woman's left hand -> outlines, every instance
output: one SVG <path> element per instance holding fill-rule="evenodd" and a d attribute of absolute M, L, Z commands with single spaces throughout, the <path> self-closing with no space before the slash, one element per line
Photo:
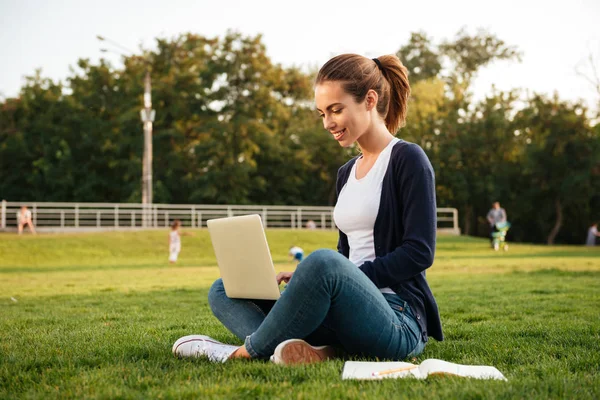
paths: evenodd
<path fill-rule="evenodd" d="M 288 283 L 292 277 L 292 276 L 294 272 L 281 272 L 277 274 L 276 279 L 278 284 L 280 284 L 283 280 L 283 282 Z"/>

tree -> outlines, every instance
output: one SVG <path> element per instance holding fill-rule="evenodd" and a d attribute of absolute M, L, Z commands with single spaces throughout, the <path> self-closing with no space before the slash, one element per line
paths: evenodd
<path fill-rule="evenodd" d="M 39 198 L 57 199 L 72 191 L 74 183 L 72 173 L 66 172 L 73 169 L 72 155 L 73 151 L 66 136 L 70 133 L 65 121 L 73 111 L 71 102 L 62 95 L 63 86 L 43 77 L 38 70 L 34 76 L 28 77 L 18 99 L 7 99 L 0 109 L 0 190 L 4 198 L 26 199 Z"/>
<path fill-rule="evenodd" d="M 154 129 L 154 202 L 230 203 L 269 202 L 270 196 L 259 197 L 260 190 L 273 191 L 272 184 L 258 173 L 260 161 L 275 163 L 284 174 L 289 151 L 280 145 L 290 134 L 291 121 L 308 115 L 307 100 L 312 96 L 311 77 L 293 68 L 285 69 L 270 62 L 260 36 L 246 37 L 231 31 L 224 38 L 207 38 L 189 33 L 170 40 L 157 38 L 157 50 L 124 58 L 124 69 L 116 69 L 103 59 L 95 66 L 87 60 L 80 60 L 65 84 L 56 84 L 37 75 L 26 83 L 19 98 L 3 101 L 0 113 L 0 131 L 3 171 L 12 171 L 0 184 L 7 198 L 67 201 L 140 201 L 141 158 L 143 137 L 139 114 L 143 93 L 143 76 L 150 65 L 153 81 L 153 100 L 157 113 Z M 280 201 L 297 199 L 298 184 L 289 194 Z M 281 149 L 264 155 L 267 149 Z M 302 169 L 311 163 L 299 163 Z"/>
<path fill-rule="evenodd" d="M 546 234 L 546 244 L 554 244 L 564 224 L 573 225 L 574 221 L 566 221 L 565 216 L 575 217 L 582 210 L 574 225 L 586 225 L 585 220 L 590 220 L 590 201 L 595 193 L 594 183 L 598 183 L 598 172 L 600 168 L 600 159 L 596 156 L 600 150 L 600 137 L 590 127 L 585 115 L 587 109 L 581 104 L 560 101 L 556 96 L 551 99 L 536 94 L 529 102 L 526 108 L 519 112 L 516 118 L 522 149 L 521 167 L 523 177 L 527 183 L 526 189 L 522 195 L 535 217 L 535 223 Z M 574 237 L 568 237 L 568 241 L 579 241 Z"/>
<path fill-rule="evenodd" d="M 157 156 L 156 160 L 170 166 L 167 177 L 159 173 L 155 180 L 164 182 L 172 199 L 176 196 L 184 202 L 244 204 L 250 202 L 253 192 L 265 187 L 266 181 L 256 174 L 261 152 L 272 145 L 285 130 L 294 112 L 310 95 L 310 82 L 307 76 L 294 69 L 286 70 L 270 62 L 260 36 L 244 37 L 237 33 L 229 32 L 224 39 L 209 40 L 193 35 L 188 35 L 172 42 L 159 41 L 159 51 L 153 55 L 153 73 L 160 77 L 156 85 L 158 104 L 167 112 L 158 113 L 156 124 L 156 140 L 163 151 Z M 281 153 L 273 152 L 271 157 Z"/>
<path fill-rule="evenodd" d="M 470 86 L 479 69 L 493 62 L 503 60 L 520 60 L 520 55 L 516 49 L 484 30 L 479 30 L 474 36 L 462 29 L 453 40 L 445 40 L 437 47 L 423 34 L 413 34 L 408 44 L 399 50 L 398 55 L 412 73 L 409 77 L 415 88 L 413 99 L 409 105 L 408 126 L 404 130 L 409 138 L 422 146 L 432 161 L 437 177 L 438 203 L 459 208 L 463 221 L 462 227 L 464 233 L 471 235 L 482 203 L 491 197 L 489 185 L 483 183 L 490 179 L 488 163 L 497 158 L 490 155 L 492 148 L 485 145 L 486 132 L 479 131 L 486 127 L 485 117 L 495 118 L 488 111 L 499 106 L 507 116 L 511 106 L 498 95 L 489 99 L 479 108 L 472 104 Z M 490 125 L 496 126 L 499 120 L 493 120 Z M 495 128 L 494 135 L 500 134 Z"/>
<path fill-rule="evenodd" d="M 103 59 L 96 65 L 82 58 L 64 83 L 43 78 L 40 72 L 29 78 L 17 98 L 0 100 L 0 192 L 3 198 L 23 200 L 139 202 L 141 198 L 141 164 L 143 137 L 139 113 L 143 98 L 143 79 L 147 69 L 151 69 L 153 105 L 157 112 L 154 127 L 154 201 L 166 203 L 202 203 L 315 205 L 334 204 L 337 168 L 358 152 L 356 148 L 341 149 L 322 125 L 312 104 L 314 71 L 307 73 L 271 63 L 260 36 L 246 36 L 230 31 L 222 38 L 187 34 L 170 39 L 158 38 L 154 50 L 141 49 L 139 54 L 124 58 L 124 66 L 116 68 Z M 472 36 L 462 29 L 455 38 L 436 44 L 422 32 L 414 33 L 398 53 L 410 71 L 412 90 L 406 125 L 398 134 L 424 148 L 435 169 L 438 206 L 458 207 L 462 231 L 467 234 L 488 235 L 484 217 L 492 200 L 500 200 L 514 225 L 510 232 L 512 240 L 554 243 L 581 243 L 581 236 L 591 221 L 600 219 L 600 163 L 600 125 L 592 126 L 584 106 L 536 95 L 518 108 L 519 91 L 503 93 L 492 90 L 485 100 L 473 103 L 469 87 L 480 68 L 499 60 L 519 60 L 519 52 L 490 33 L 479 30 Z"/>
<path fill-rule="evenodd" d="M 442 69 L 441 60 L 441 55 L 432 43 L 430 38 L 423 32 L 412 33 L 408 43 L 400 48 L 397 54 L 398 57 L 408 69 L 411 82 L 413 84 L 420 81 L 438 77 Z"/>

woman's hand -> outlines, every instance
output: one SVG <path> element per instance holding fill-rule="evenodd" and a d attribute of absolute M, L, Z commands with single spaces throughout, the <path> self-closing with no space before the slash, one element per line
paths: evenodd
<path fill-rule="evenodd" d="M 281 272 L 277 274 L 276 279 L 278 284 L 280 284 L 283 280 L 283 282 L 288 283 L 292 277 L 292 276 L 294 272 Z"/>

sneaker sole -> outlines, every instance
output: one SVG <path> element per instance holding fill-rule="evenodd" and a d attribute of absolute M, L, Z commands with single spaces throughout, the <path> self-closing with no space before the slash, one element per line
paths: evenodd
<path fill-rule="evenodd" d="M 196 341 L 208 341 L 212 343 L 222 344 L 218 342 L 211 338 L 207 336 L 203 335 L 189 335 L 181 338 L 177 340 L 174 344 L 172 348 L 172 353 L 176 356 L 180 356 L 176 353 L 178 349 L 181 345 Z"/>
<path fill-rule="evenodd" d="M 279 344 L 276 349 L 271 359 L 274 363 L 286 365 L 316 363 L 335 357 L 335 349 L 330 346 L 323 346 L 315 347 L 300 339 L 290 339 Z"/>

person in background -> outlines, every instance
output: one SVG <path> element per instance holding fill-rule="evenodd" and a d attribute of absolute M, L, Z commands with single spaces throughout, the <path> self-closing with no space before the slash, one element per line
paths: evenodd
<path fill-rule="evenodd" d="M 289 252 L 288 254 L 298 263 L 302 261 L 303 259 L 304 253 L 303 249 L 297 246 L 294 246 L 290 247 Z"/>
<path fill-rule="evenodd" d="M 171 230 L 169 233 L 169 263 L 176 263 L 179 254 L 181 250 L 181 240 L 179 230 L 180 224 L 180 220 L 174 220 L 171 226 Z"/>
<path fill-rule="evenodd" d="M 501 223 L 506 223 L 507 219 L 506 211 L 500 207 L 500 203 L 496 201 L 492 204 L 492 208 L 489 211 L 486 217 L 490 225 L 490 242 L 493 248 L 493 233 L 497 231 L 496 224 Z"/>
<path fill-rule="evenodd" d="M 310 230 L 316 229 L 316 224 L 314 220 L 308 220 L 306 224 L 306 229 L 312 229 Z"/>
<path fill-rule="evenodd" d="M 24 226 L 27 224 L 32 234 L 36 234 L 36 233 L 32 219 L 32 214 L 30 210 L 28 210 L 27 206 L 22 206 L 20 210 L 17 213 L 18 234 L 21 235 L 23 231 Z"/>
<path fill-rule="evenodd" d="M 593 223 L 588 230 L 586 241 L 586 246 L 595 246 L 596 244 L 596 237 L 600 237 L 600 234 L 597 229 L 598 225 L 597 223 Z"/>

